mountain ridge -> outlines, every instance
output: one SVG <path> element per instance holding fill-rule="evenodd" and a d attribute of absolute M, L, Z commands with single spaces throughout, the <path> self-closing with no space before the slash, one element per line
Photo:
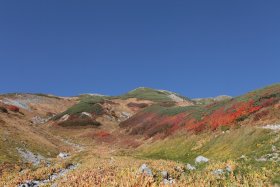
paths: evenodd
<path fill-rule="evenodd" d="M 48 176 L 59 175 L 59 171 L 69 170 L 68 163 L 75 170 L 60 179 L 47 182 L 49 184 L 57 183 L 61 186 L 77 184 L 92 184 L 97 181 L 92 177 L 100 174 L 95 169 L 96 164 L 117 175 L 117 170 L 121 170 L 125 173 L 125 177 L 133 175 L 134 184 L 140 184 L 136 173 L 132 172 L 127 173 L 129 167 L 136 171 L 140 163 L 148 162 L 154 172 L 158 173 L 158 168 L 167 169 L 169 174 L 176 177 L 177 184 L 182 186 L 190 185 L 181 178 L 187 178 L 194 184 L 198 176 L 205 176 L 205 180 L 200 183 L 207 185 L 213 178 L 212 174 L 213 170 L 207 167 L 219 169 L 230 165 L 238 177 L 244 178 L 254 184 L 271 184 L 278 179 L 277 170 L 280 159 L 277 155 L 280 142 L 277 138 L 280 125 L 280 83 L 246 93 L 237 97 L 214 100 L 208 103 L 199 103 L 173 92 L 148 88 L 138 88 L 119 96 L 110 96 L 86 94 L 73 97 L 61 97 L 48 94 L 8 94 L 0 95 L 0 185 L 17 186 L 29 180 L 33 181 L 46 179 Z M 202 155 L 211 160 L 209 164 L 204 166 L 199 166 L 191 173 L 184 167 L 183 162 L 195 167 L 193 160 Z M 217 185 L 225 184 L 230 181 L 240 185 L 240 181 L 233 178 L 229 179 L 225 177 L 224 180 L 212 182 Z M 250 178 L 239 170 L 246 170 L 249 175 L 268 176 L 268 173 L 273 173 L 266 179 Z M 163 180 L 160 176 L 154 175 L 152 183 L 156 186 L 161 185 Z M 110 163 L 114 163 L 114 159 L 120 159 L 115 165 L 116 170 L 108 166 L 108 157 Z M 259 166 L 270 168 L 264 172 Z M 123 184 L 114 177 L 115 184 Z M 179 169 L 169 170 L 168 165 Z M 87 183 L 83 183 L 86 178 L 92 178 Z M 22 169 L 26 174 L 18 174 Z M 106 180 L 106 184 L 111 185 L 110 180 Z M 244 157 L 248 160 L 239 160 Z M 276 162 L 272 166 L 270 162 Z M 191 174 L 194 178 L 189 178 Z M 144 181 L 149 179 L 144 177 Z M 35 169 L 30 170 L 31 166 Z"/>

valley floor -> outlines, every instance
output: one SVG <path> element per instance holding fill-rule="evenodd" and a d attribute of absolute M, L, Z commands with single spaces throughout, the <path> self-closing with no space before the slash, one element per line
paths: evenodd
<path fill-rule="evenodd" d="M 251 128 L 240 129 L 225 133 L 216 134 L 209 138 L 205 139 L 208 135 L 199 135 L 199 141 L 195 135 L 191 136 L 184 140 L 184 136 L 178 139 L 167 139 L 158 143 L 153 143 L 150 145 L 144 145 L 136 149 L 124 149 L 106 142 L 101 142 L 89 143 L 89 140 L 75 139 L 75 141 L 67 139 L 63 136 L 59 137 L 55 134 L 53 138 L 59 139 L 68 149 L 69 157 L 51 159 L 50 164 L 43 163 L 37 166 L 23 167 L 16 167 L 12 170 L 3 172 L 1 178 L 0 186 L 14 187 L 23 184 L 34 185 L 38 183 L 42 186 L 132 186 L 163 186 L 167 185 L 176 186 L 270 186 L 279 182 L 279 138 L 278 131 L 274 131 L 249 127 Z M 247 138 L 249 144 L 255 144 L 255 146 L 260 148 L 263 152 L 255 152 L 259 149 L 250 150 L 250 148 L 244 149 L 248 144 L 239 145 L 240 150 L 233 150 L 233 148 L 240 139 L 232 140 L 238 136 L 241 138 Z M 194 159 L 200 152 L 202 154 L 210 159 L 208 163 L 195 164 Z M 194 140 L 200 142 L 192 147 L 187 146 L 190 140 Z M 206 149 L 210 145 L 218 151 L 213 153 L 213 149 Z M 179 147 L 173 145 L 179 145 L 174 142 L 179 140 L 181 143 Z M 232 141 L 228 144 L 222 144 L 225 140 Z M 237 158 L 239 153 L 248 153 Z M 194 155 L 188 155 L 187 152 L 191 152 L 191 148 Z M 143 164 L 147 166 L 143 170 Z M 189 167 L 196 167 L 193 170 Z M 218 155 L 224 155 L 224 158 Z M 255 139 L 252 137 L 259 137 Z"/>

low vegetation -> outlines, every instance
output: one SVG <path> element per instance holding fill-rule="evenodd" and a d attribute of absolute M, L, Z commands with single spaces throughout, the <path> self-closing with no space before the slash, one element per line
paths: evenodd
<path fill-rule="evenodd" d="M 81 119 L 77 118 L 77 119 L 68 120 L 64 121 L 58 123 L 59 126 L 64 127 L 80 127 L 84 126 L 91 127 L 91 126 L 93 127 L 97 127 L 101 126 L 101 123 L 98 122 L 92 119 Z"/>
<path fill-rule="evenodd" d="M 63 116 L 67 114 L 70 115 L 78 115 L 82 113 L 83 112 L 85 112 L 96 115 L 100 115 L 103 113 L 103 109 L 101 105 L 101 104 L 105 102 L 105 100 L 103 97 L 95 96 L 82 96 L 80 102 L 71 107 L 67 110 L 60 114 L 56 115 L 53 119 L 55 120 L 59 119 Z"/>
<path fill-rule="evenodd" d="M 37 126 L 27 121 L 29 112 L 24 115 L 14 112 L 1 112 L 0 121 L 0 186 L 16 186 L 30 180 L 35 181 L 47 179 L 62 171 L 69 166 L 75 166 L 64 175 L 48 182 L 46 186 L 143 186 L 165 186 L 169 184 L 176 186 L 270 186 L 275 184 L 280 185 L 280 139 L 278 125 L 280 121 L 279 113 L 280 109 L 280 85 L 276 84 L 244 95 L 236 98 L 212 102 L 206 105 L 202 104 L 190 106 L 176 106 L 169 96 L 170 92 L 153 90 L 146 88 L 137 89 L 112 101 L 117 98 L 97 95 L 82 95 L 79 102 L 55 117 L 55 120 L 43 125 Z M 17 152 L 18 148 L 38 154 L 50 159 L 50 163 L 43 162 L 39 165 L 32 165 L 32 163 L 25 163 Z M 126 117 L 120 124 L 116 116 L 126 112 L 130 114 L 130 106 L 132 110 L 138 108 L 135 115 Z M 116 102 L 126 98 L 137 98 L 120 104 Z M 199 156 L 208 160 L 203 164 L 196 161 Z M 260 124 L 270 124 L 273 128 L 265 128 Z M 153 101 L 147 104 L 141 99 Z M 141 169 L 144 164 L 146 168 L 146 172 Z M 119 109 L 116 115 L 115 108 Z M 66 156 L 62 158 L 59 153 Z"/>
<path fill-rule="evenodd" d="M 156 102 L 175 102 L 168 96 L 170 96 L 171 92 L 156 90 L 149 88 L 139 88 L 129 92 L 126 94 L 120 96 L 118 97 L 122 99 L 135 98 L 143 100 L 148 100 Z M 188 100 L 190 100 L 189 99 L 183 96 L 177 94 L 175 95 L 183 99 Z M 173 94 L 175 94 L 176 93 L 171 93 Z"/>
<path fill-rule="evenodd" d="M 279 114 L 280 88 L 280 84 L 276 84 L 244 95 L 233 99 L 220 101 L 207 105 L 198 105 L 182 107 L 165 107 L 158 105 L 154 105 L 137 114 L 128 120 L 120 124 L 121 127 L 129 129 L 132 134 L 145 134 L 150 137 L 159 134 L 167 136 L 179 130 L 184 130 L 184 129 L 198 133 L 205 130 L 215 130 L 223 126 L 237 126 L 245 122 L 250 123 L 250 119 L 258 120 L 260 117 L 265 115 L 274 120 L 279 119 Z"/>

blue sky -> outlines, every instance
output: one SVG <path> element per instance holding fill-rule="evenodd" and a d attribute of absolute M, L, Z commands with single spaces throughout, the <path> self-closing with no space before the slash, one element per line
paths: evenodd
<path fill-rule="evenodd" d="M 77 1 L 63 0 L 33 1 L 10 0 L 0 2 L 0 47 L 1 93 L 14 92 L 32 92 L 51 93 L 59 95 L 74 95 L 82 93 L 101 93 L 111 95 L 117 95 L 140 86 L 171 90 L 190 97 L 205 97 L 226 94 L 235 96 L 270 84 L 280 82 L 280 1 L 274 0 L 268 1 L 258 0 L 246 1 L 242 0 L 226 1 L 222 0 L 168 1 L 162 0 L 120 1 Z"/>

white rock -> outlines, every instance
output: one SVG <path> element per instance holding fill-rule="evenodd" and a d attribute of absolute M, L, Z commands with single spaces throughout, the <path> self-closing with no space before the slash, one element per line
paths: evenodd
<path fill-rule="evenodd" d="M 141 164 L 143 165 L 139 168 L 139 173 L 141 173 L 149 176 L 153 176 L 153 174 L 150 168 L 147 168 L 149 167 L 145 164 Z"/>
<path fill-rule="evenodd" d="M 162 171 L 161 174 L 164 179 L 170 178 L 169 177 L 169 175 L 167 171 Z"/>
<path fill-rule="evenodd" d="M 82 117 L 83 115 L 88 117 L 91 118 L 92 118 L 92 114 L 91 114 L 87 112 L 82 112 L 81 115 Z"/>
<path fill-rule="evenodd" d="M 170 185 L 175 184 L 175 180 L 171 178 L 167 179 L 164 179 L 163 182 L 164 185 Z"/>
<path fill-rule="evenodd" d="M 214 173 L 212 174 L 216 175 L 220 175 L 224 174 L 224 170 L 222 169 L 218 169 L 212 172 Z"/>
<path fill-rule="evenodd" d="M 59 121 L 65 121 L 69 119 L 70 115 L 68 114 L 66 114 L 62 116 Z"/>
<path fill-rule="evenodd" d="M 206 163 L 210 160 L 207 158 L 202 156 L 198 156 L 197 158 L 196 156 L 195 163 L 199 164 L 200 163 Z"/>
<path fill-rule="evenodd" d="M 233 172 L 232 171 L 232 170 L 231 166 L 226 166 L 225 170 L 229 173 Z"/>
<path fill-rule="evenodd" d="M 194 171 L 192 170 L 196 170 L 196 167 L 195 167 L 188 163 L 186 166 L 187 170 Z"/>
<path fill-rule="evenodd" d="M 123 118 L 127 119 L 131 117 L 133 115 L 127 112 L 122 112 L 121 114 Z"/>
<path fill-rule="evenodd" d="M 20 148 L 16 148 L 19 154 L 23 159 L 24 161 L 29 162 L 36 166 L 40 164 L 41 162 L 41 161 L 45 160 L 45 158 L 39 154 L 35 154 L 32 152 L 26 149 Z"/>
<path fill-rule="evenodd" d="M 69 154 L 61 152 L 62 153 L 59 153 L 58 157 L 62 158 L 63 159 L 64 159 L 70 156 L 69 155 Z"/>
<path fill-rule="evenodd" d="M 260 128 L 267 129 L 275 131 L 279 131 L 280 129 L 280 124 L 277 124 L 273 125 L 267 125 Z"/>

